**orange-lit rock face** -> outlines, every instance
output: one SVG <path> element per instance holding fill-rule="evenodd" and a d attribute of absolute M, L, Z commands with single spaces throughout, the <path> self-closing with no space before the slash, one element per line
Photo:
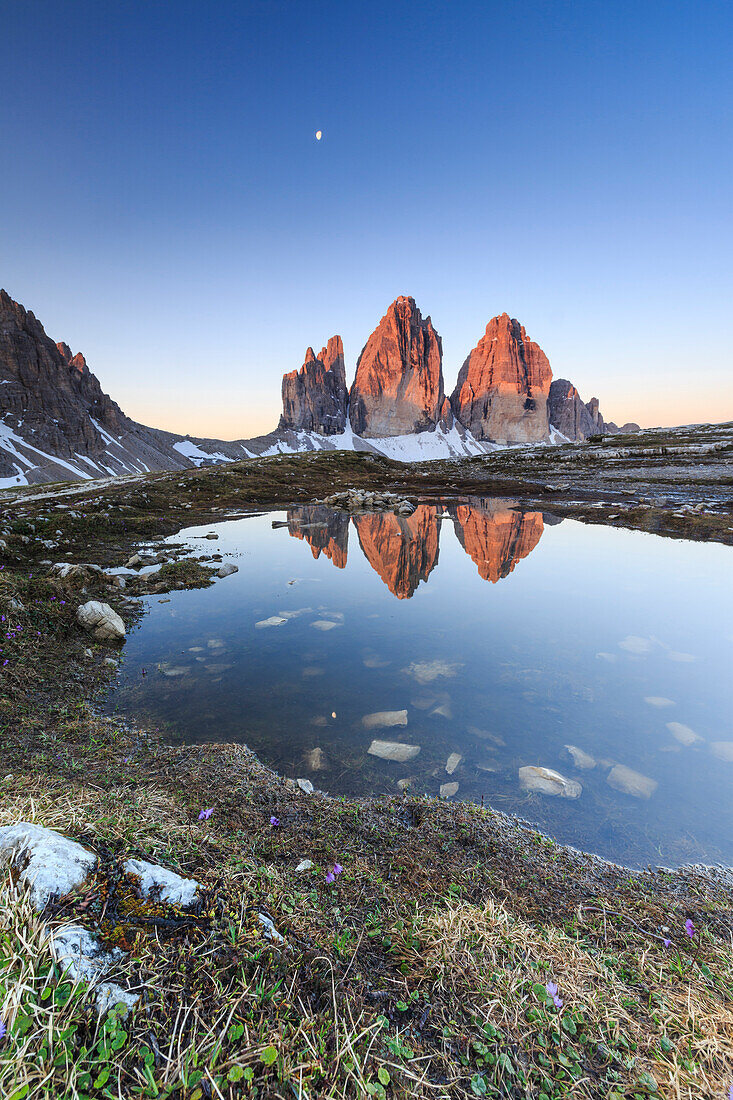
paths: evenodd
<path fill-rule="evenodd" d="M 538 345 L 528 339 L 524 327 L 505 313 L 490 321 L 483 336 L 463 364 L 451 400 L 454 415 L 477 439 L 506 443 L 536 442 L 549 439 L 547 401 L 552 374 L 548 359 Z"/>
<path fill-rule="evenodd" d="M 347 513 L 341 513 L 324 506 L 313 505 L 297 507 L 289 510 L 287 514 L 289 532 L 291 536 L 307 541 L 311 548 L 315 560 L 323 553 L 337 568 L 344 569 L 347 562 L 349 517 Z"/>
<path fill-rule="evenodd" d="M 437 519 L 438 510 L 435 506 L 419 505 L 413 514 L 407 518 L 398 516 L 393 513 L 370 513 L 353 517 L 362 551 L 372 567 L 380 576 L 391 592 L 399 599 L 411 598 L 420 582 L 426 580 L 438 561 L 440 523 Z"/>
<path fill-rule="evenodd" d="M 284 374 L 282 382 L 283 411 L 280 422 L 280 428 L 311 431 L 327 435 L 341 432 L 345 429 L 348 394 L 345 381 L 345 366 L 342 340 L 340 336 L 333 336 L 317 358 L 312 348 L 308 347 L 302 369 Z"/>
<path fill-rule="evenodd" d="M 458 540 L 477 566 L 479 574 L 483 579 L 494 583 L 508 576 L 519 561 L 527 556 L 537 545 L 543 533 L 543 519 L 541 511 L 521 513 L 507 506 L 507 502 L 496 500 L 483 500 L 474 504 L 450 507 Z"/>
<path fill-rule="evenodd" d="M 444 393 L 442 369 L 442 343 L 429 317 L 423 319 L 412 297 L 400 297 L 393 302 L 366 344 L 358 360 L 355 379 L 350 392 L 350 419 L 354 431 L 361 436 L 374 438 L 393 436 L 420 431 L 433 427 L 438 421 L 443 410 Z"/>

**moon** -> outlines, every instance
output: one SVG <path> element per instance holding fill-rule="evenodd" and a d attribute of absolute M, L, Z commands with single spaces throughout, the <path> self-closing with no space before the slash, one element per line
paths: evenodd
<path fill-rule="evenodd" d="M 320 141 L 322 137 L 322 132 L 321 130 L 317 130 L 315 134 L 316 140 Z"/>

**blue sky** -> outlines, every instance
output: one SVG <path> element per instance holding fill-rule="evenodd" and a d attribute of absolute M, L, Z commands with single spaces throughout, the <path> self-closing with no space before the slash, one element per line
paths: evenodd
<path fill-rule="evenodd" d="M 0 244 L 0 285 L 38 315 L 49 334 L 83 352 L 102 383 L 129 414 L 147 423 L 200 435 L 247 436 L 273 427 L 279 414 L 280 377 L 336 332 L 343 335 L 349 374 L 367 337 L 395 295 L 411 293 L 442 335 L 447 389 L 492 315 L 507 310 L 547 352 L 556 376 L 570 377 L 585 399 L 597 394 L 606 418 L 650 424 L 733 419 L 733 319 L 732 88 L 733 4 L 638 1 L 366 4 L 268 0 L 252 3 L 0 1 L 0 90 L 3 106 Z"/>

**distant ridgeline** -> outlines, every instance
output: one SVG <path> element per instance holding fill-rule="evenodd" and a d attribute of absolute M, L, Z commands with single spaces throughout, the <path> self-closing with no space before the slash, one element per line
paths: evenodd
<path fill-rule="evenodd" d="M 51 340 L 35 316 L 0 290 L 0 486 L 86 479 L 229 462 L 246 457 L 322 449 L 354 449 L 372 451 L 405 461 L 480 454 L 499 446 L 584 440 L 589 435 L 638 430 L 638 425 L 628 424 L 620 429 L 603 421 L 596 397 L 585 405 L 571 382 L 553 378 L 548 359 L 517 321 L 504 314 L 493 318 L 462 366 L 450 398 L 444 392 L 441 338 L 410 297 L 399 297 L 392 303 L 360 354 L 352 387 L 347 389 L 342 337 L 334 335 L 318 356 L 308 347 L 302 369 L 285 374 L 282 381 L 283 412 L 277 430 L 254 439 L 229 442 L 179 435 L 148 427 L 129 419 L 100 386 L 81 353 L 73 354 L 67 344 Z"/>

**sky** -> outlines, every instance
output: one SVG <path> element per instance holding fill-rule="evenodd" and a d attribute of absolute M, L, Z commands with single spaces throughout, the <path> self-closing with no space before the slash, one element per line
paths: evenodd
<path fill-rule="evenodd" d="M 0 100 L 3 106 L 0 182 L 0 285 L 39 317 L 49 335 L 84 353 L 91 368 L 128 415 L 147 424 L 200 436 L 245 438 L 274 428 L 280 413 L 280 377 L 338 332 L 344 339 L 348 378 L 371 331 L 396 295 L 411 294 L 443 338 L 446 390 L 491 317 L 504 311 L 519 319 L 549 357 L 555 376 L 570 378 L 585 400 L 598 395 L 605 418 L 651 425 L 733 420 L 733 75 L 733 4 L 728 0 L 632 0 L 356 3 L 283 0 L 201 2 L 145 0 L 0 0 Z"/>

